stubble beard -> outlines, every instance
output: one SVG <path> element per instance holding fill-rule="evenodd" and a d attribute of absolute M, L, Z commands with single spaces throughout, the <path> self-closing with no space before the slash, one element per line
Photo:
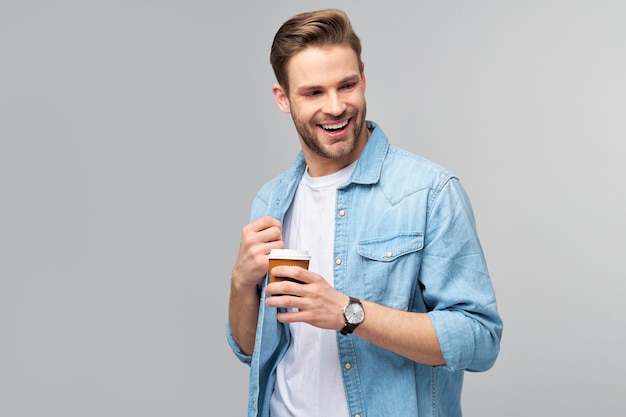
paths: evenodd
<path fill-rule="evenodd" d="M 359 120 L 352 116 L 350 129 L 347 140 L 343 142 L 346 145 L 341 147 L 334 152 L 329 149 L 325 148 L 317 136 L 317 124 L 314 120 L 310 125 L 302 121 L 292 114 L 292 118 L 297 132 L 304 143 L 310 150 L 320 157 L 330 159 L 340 159 L 351 153 L 355 148 L 365 125 L 365 106 L 362 113 L 357 113 L 356 116 L 360 116 Z"/>

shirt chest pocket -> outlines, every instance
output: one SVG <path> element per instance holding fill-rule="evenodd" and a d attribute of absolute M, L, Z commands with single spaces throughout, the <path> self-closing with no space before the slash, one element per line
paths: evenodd
<path fill-rule="evenodd" d="M 421 253 L 424 243 L 423 234 L 418 232 L 405 232 L 397 235 L 369 239 L 359 242 L 358 249 L 360 257 L 359 273 L 361 278 L 366 299 L 396 308 L 406 310 L 410 303 L 418 278 L 421 261 Z"/>

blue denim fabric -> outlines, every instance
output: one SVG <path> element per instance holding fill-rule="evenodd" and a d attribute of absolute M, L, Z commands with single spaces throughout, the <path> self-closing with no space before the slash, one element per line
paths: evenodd
<path fill-rule="evenodd" d="M 502 326 L 491 281 L 478 237 L 470 201 L 459 181 L 441 166 L 391 145 L 378 125 L 368 120 L 367 125 L 374 130 L 349 180 L 337 190 L 334 257 L 334 280 L 336 289 L 342 293 L 402 310 L 428 313 L 437 333 L 446 364 L 434 367 L 417 363 L 371 344 L 353 335 L 343 336 L 336 332 L 350 415 L 364 417 L 428 417 L 461 416 L 460 402 L 464 371 L 484 371 L 492 367 L 499 353 Z M 229 344 L 239 359 L 251 366 L 249 386 L 250 391 L 248 416 L 269 416 L 269 401 L 275 381 L 275 368 L 289 344 L 290 335 L 287 327 L 276 320 L 276 309 L 265 307 L 263 291 L 254 354 L 244 355 L 235 342 L 228 325 L 226 331 Z M 306 166 L 301 152 L 291 169 L 265 184 L 254 198 L 250 220 L 269 215 L 282 220 Z"/>

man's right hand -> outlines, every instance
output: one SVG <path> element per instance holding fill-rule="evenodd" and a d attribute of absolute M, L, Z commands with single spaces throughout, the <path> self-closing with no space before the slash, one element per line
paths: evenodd
<path fill-rule="evenodd" d="M 264 277 L 268 269 L 269 262 L 267 257 L 272 249 L 280 249 L 284 248 L 284 243 L 282 239 L 282 224 L 275 218 L 268 216 L 264 216 L 243 227 L 238 255 L 232 273 L 233 284 L 242 287 L 255 287 Z"/>
<path fill-rule="evenodd" d="M 229 322 L 233 336 L 243 352 L 249 354 L 253 353 L 260 300 L 257 285 L 266 275 L 269 266 L 268 255 L 273 248 L 284 249 L 284 243 L 282 239 L 282 225 L 278 220 L 269 216 L 265 216 L 243 227 L 238 255 L 232 271 L 230 300 L 229 305 Z"/>

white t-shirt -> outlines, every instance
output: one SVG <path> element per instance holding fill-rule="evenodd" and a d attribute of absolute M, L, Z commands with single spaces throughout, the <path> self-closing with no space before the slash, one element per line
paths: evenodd
<path fill-rule="evenodd" d="M 336 331 L 318 328 L 304 323 L 289 324 L 292 337 L 287 352 L 277 367 L 277 378 L 270 404 L 270 417 L 344 417 L 349 416 L 339 359 L 336 338 Z M 355 166 L 356 162 L 336 173 L 327 176 L 311 178 L 306 172 L 301 180 L 292 203 L 285 217 L 283 225 L 283 237 L 286 248 L 307 249 L 311 255 L 309 269 L 323 276 L 333 286 L 333 251 L 336 192 L 337 187 L 347 181 Z"/>

